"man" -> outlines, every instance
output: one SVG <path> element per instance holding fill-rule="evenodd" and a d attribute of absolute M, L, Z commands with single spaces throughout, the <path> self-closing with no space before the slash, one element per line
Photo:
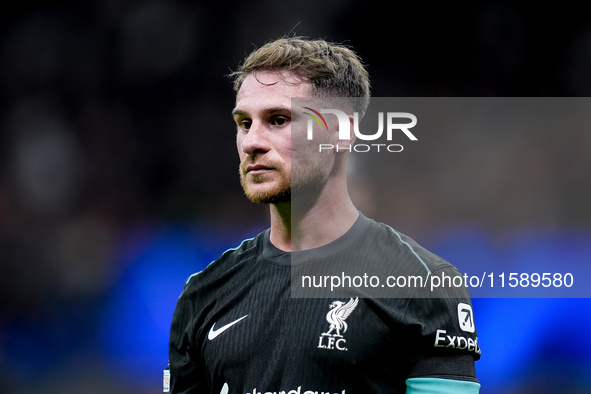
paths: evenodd
<path fill-rule="evenodd" d="M 359 267 L 379 270 L 386 266 L 388 272 L 426 279 L 446 275 L 460 275 L 453 266 L 422 248 L 411 239 L 362 215 L 351 202 L 346 185 L 346 162 L 353 139 L 338 139 L 336 119 L 326 116 L 327 130 L 322 134 L 315 125 L 315 136 L 335 146 L 334 150 L 318 152 L 316 143 L 305 138 L 308 114 L 330 105 L 349 114 L 354 111 L 363 114 L 369 102 L 369 78 L 357 55 L 347 48 L 320 40 L 314 41 L 295 37 L 276 40 L 252 52 L 235 74 L 236 105 L 232 113 L 237 127 L 237 146 L 240 159 L 240 179 L 247 197 L 256 203 L 269 204 L 271 228 L 226 252 L 203 271 L 190 277 L 179 299 L 172 322 L 170 341 L 170 392 L 174 393 L 289 394 L 336 393 L 477 393 L 480 386 L 475 374 L 474 362 L 480 355 L 468 293 L 462 288 L 430 295 L 421 287 L 403 297 L 373 298 L 362 291 L 354 291 L 342 298 L 292 297 L 292 269 L 304 267 Z M 293 97 L 303 97 L 306 110 L 291 105 Z"/>

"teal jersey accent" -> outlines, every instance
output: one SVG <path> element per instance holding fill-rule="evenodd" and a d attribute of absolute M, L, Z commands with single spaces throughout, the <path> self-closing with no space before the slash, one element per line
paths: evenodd
<path fill-rule="evenodd" d="M 425 262 L 417 253 L 413 247 L 407 242 L 403 240 L 401 235 L 395 230 L 391 227 L 387 226 L 392 232 L 396 234 L 396 235 L 400 241 L 402 243 L 407 246 L 412 253 L 413 253 L 423 266 L 426 270 L 429 275 L 431 274 L 431 271 L 428 266 Z"/>
<path fill-rule="evenodd" d="M 478 394 L 480 390 L 480 384 L 475 382 L 470 381 L 434 378 L 412 378 L 406 380 L 407 389 L 405 394 Z"/>

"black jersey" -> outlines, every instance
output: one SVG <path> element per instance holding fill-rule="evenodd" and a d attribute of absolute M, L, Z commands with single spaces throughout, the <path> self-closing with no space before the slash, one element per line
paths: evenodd
<path fill-rule="evenodd" d="M 410 382 L 422 388 L 448 382 L 477 389 L 457 392 L 478 392 L 478 386 L 473 361 L 481 356 L 467 287 L 454 288 L 449 294 L 421 296 L 432 289 L 417 288 L 412 297 L 370 297 L 358 288 L 343 298 L 293 298 L 291 286 L 292 254 L 278 250 L 271 244 L 268 229 L 252 239 L 246 240 L 237 248 L 228 251 L 201 272 L 189 278 L 179 299 L 172 322 L 170 340 L 170 393 L 285 394 L 332 394 L 405 393 Z M 400 267 L 400 272 L 427 278 L 439 275 L 460 275 L 452 265 L 421 247 L 411 239 L 382 224 L 361 215 L 353 227 L 335 242 L 301 255 L 297 264 L 309 264 L 338 255 L 353 256 L 362 264 Z"/>

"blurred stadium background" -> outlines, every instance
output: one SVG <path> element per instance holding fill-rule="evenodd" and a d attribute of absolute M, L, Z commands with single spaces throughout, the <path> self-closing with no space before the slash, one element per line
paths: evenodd
<path fill-rule="evenodd" d="M 530 8 L 503 1 L 490 1 L 459 8 L 444 4 L 411 6 L 372 1 L 302 1 L 204 2 L 152 0 L 107 0 L 42 2 L 23 0 L 0 13 L 0 371 L 0 393 L 161 393 L 162 369 L 166 366 L 168 331 L 173 309 L 186 277 L 205 266 L 222 252 L 266 227 L 266 210 L 245 200 L 239 187 L 231 111 L 234 95 L 226 76 L 248 52 L 270 39 L 290 33 L 351 44 L 369 66 L 374 96 L 588 96 L 591 92 L 591 18 L 589 14 L 555 6 Z M 480 151 L 459 137 L 446 139 L 446 147 L 465 146 L 461 159 L 442 155 L 393 170 L 398 180 L 383 192 L 403 208 L 386 221 L 459 266 L 476 255 L 501 270 L 514 261 L 527 270 L 542 264 L 559 269 L 563 262 L 591 264 L 591 163 L 589 126 L 565 138 L 562 133 L 538 135 L 534 130 L 498 144 L 495 134 L 479 135 Z M 484 356 L 476 366 L 485 393 L 591 393 L 591 342 L 587 339 L 591 308 L 590 299 L 474 299 L 475 315 Z M 384 202 L 364 199 L 360 203 L 370 211 Z M 483 159 L 488 166 L 473 166 L 473 161 Z M 468 183 L 474 193 L 462 194 Z M 478 181 L 488 187 L 472 188 Z"/>

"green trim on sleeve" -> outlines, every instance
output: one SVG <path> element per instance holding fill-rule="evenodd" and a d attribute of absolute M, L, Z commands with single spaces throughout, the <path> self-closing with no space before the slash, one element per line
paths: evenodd
<path fill-rule="evenodd" d="M 411 378 L 406 380 L 407 389 L 405 394 L 478 394 L 480 390 L 480 384 L 475 382 L 459 380 L 436 378 Z"/>

